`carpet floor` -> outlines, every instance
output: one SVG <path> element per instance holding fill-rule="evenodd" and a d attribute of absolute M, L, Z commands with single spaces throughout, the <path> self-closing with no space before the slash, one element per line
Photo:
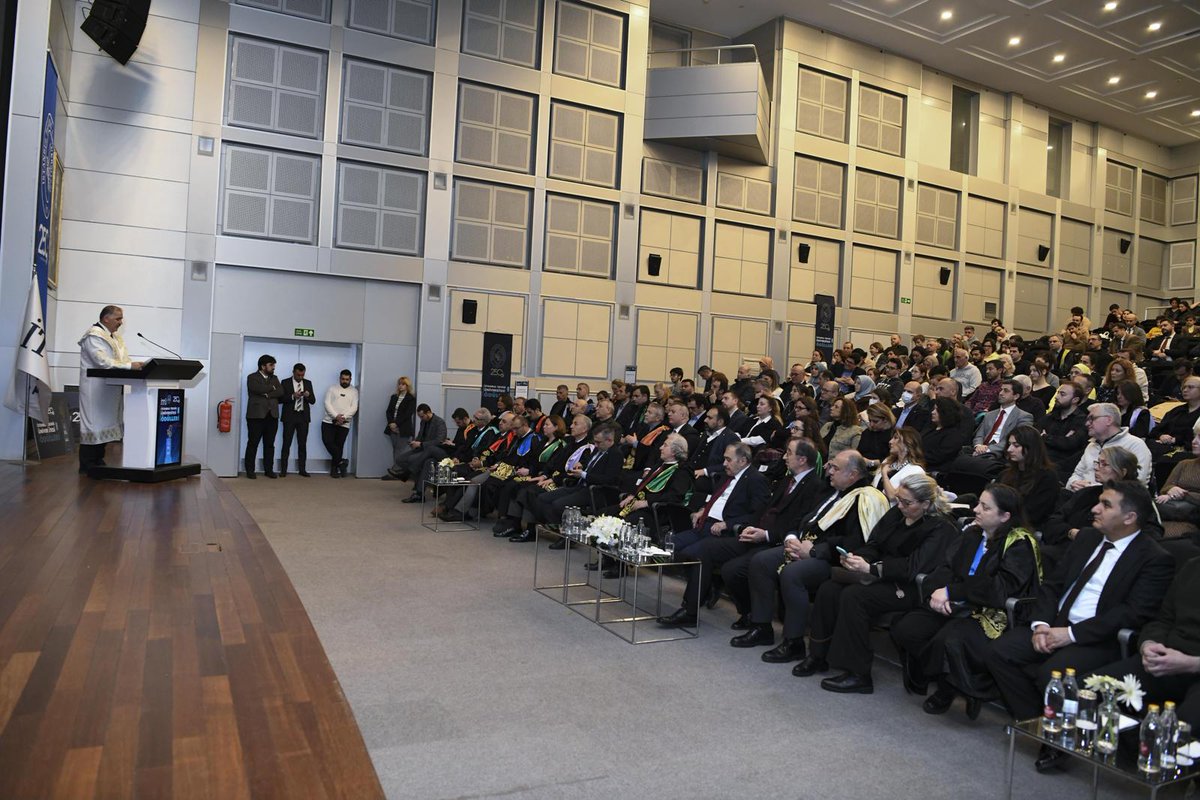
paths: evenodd
<path fill-rule="evenodd" d="M 476 532 L 433 532 L 421 526 L 421 505 L 401 505 L 408 483 L 290 476 L 281 481 L 230 479 L 229 484 L 260 525 L 300 595 L 350 702 L 386 792 L 391 798 L 734 798 L 933 798 L 1004 797 L 1007 747 L 1002 710 L 987 706 L 977 721 L 967 720 L 960 700 L 945 716 L 931 717 L 902 688 L 898 668 L 876 662 L 874 695 L 840 696 L 819 689 L 819 678 L 794 678 L 788 665 L 767 665 L 758 658 L 765 648 L 735 649 L 727 645 L 735 613 L 728 601 L 702 614 L 699 639 L 632 646 L 533 589 L 534 546 L 493 538 L 489 520 Z M 1013 797 L 1051 796 L 1060 800 L 1091 797 L 1090 772 L 1078 767 L 1050 776 L 1033 771 L 1033 745 L 1018 745 Z M 1143 797 L 1129 784 L 1106 778 L 1100 790 L 1103 797 Z M 683 582 L 668 577 L 664 592 L 666 610 L 676 607 Z M 540 565 L 561 564 L 543 542 Z"/>

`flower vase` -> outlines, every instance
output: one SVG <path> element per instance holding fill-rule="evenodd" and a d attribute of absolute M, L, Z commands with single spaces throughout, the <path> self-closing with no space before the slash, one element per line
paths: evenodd
<path fill-rule="evenodd" d="M 1116 752 L 1118 744 L 1119 727 L 1121 716 L 1114 691 L 1105 691 L 1103 700 L 1099 712 L 1099 724 L 1095 744 L 1095 751 L 1102 756 L 1108 756 Z"/>

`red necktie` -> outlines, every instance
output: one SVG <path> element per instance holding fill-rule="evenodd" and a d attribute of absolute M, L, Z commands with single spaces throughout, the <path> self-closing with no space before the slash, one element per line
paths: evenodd
<path fill-rule="evenodd" d="M 1000 409 L 1000 412 L 984 443 L 986 445 L 990 445 L 993 439 L 1001 428 L 1005 419 L 1006 411 L 1005 409 Z"/>
<path fill-rule="evenodd" d="M 732 479 L 730 476 L 726 475 L 720 485 L 719 489 L 715 489 L 710 498 L 702 510 L 697 522 L 697 527 L 701 526 L 707 521 L 709 513 L 716 502 L 723 494 Z"/>

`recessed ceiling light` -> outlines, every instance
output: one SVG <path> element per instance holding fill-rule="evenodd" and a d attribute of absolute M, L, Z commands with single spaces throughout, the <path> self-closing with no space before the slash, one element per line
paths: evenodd
<path fill-rule="evenodd" d="M 1120 76 L 1113 76 L 1108 79 L 1108 85 L 1117 85 L 1120 81 Z"/>
<path fill-rule="evenodd" d="M 1065 54 L 1055 54 L 1052 60 L 1055 63 L 1062 63 L 1065 59 Z"/>
<path fill-rule="evenodd" d="M 947 21 L 953 18 L 953 12 L 950 10 L 943 10 L 940 15 L 941 20 Z"/>
<path fill-rule="evenodd" d="M 1157 90 L 1150 90 L 1145 93 L 1145 99 L 1154 99 L 1157 95 Z"/>
<path fill-rule="evenodd" d="M 1021 37 L 1013 36 L 1008 41 L 1008 46 L 1016 46 L 1020 45 L 1021 41 Z"/>
<path fill-rule="evenodd" d="M 1158 21 L 1148 24 L 1148 30 L 1153 32 L 1158 30 L 1162 27 L 1162 23 Z"/>
<path fill-rule="evenodd" d="M 1106 11 L 1112 11 L 1116 9 L 1119 3 L 1111 1 L 1106 3 L 1102 8 Z"/>
<path fill-rule="evenodd" d="M 1196 109 L 1191 112 L 1191 116 L 1194 117 L 1200 117 L 1200 109 Z"/>

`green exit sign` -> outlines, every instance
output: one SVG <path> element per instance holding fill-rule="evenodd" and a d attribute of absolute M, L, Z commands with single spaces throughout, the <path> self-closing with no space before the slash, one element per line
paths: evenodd
<path fill-rule="evenodd" d="M 294 328 L 294 335 L 298 337 L 302 337 L 311 338 L 315 337 L 315 330 L 308 328 Z"/>
<path fill-rule="evenodd" d="M 900 299 L 900 303 L 903 304 L 911 304 L 912 302 L 911 298 L 905 297 L 901 297 Z"/>

